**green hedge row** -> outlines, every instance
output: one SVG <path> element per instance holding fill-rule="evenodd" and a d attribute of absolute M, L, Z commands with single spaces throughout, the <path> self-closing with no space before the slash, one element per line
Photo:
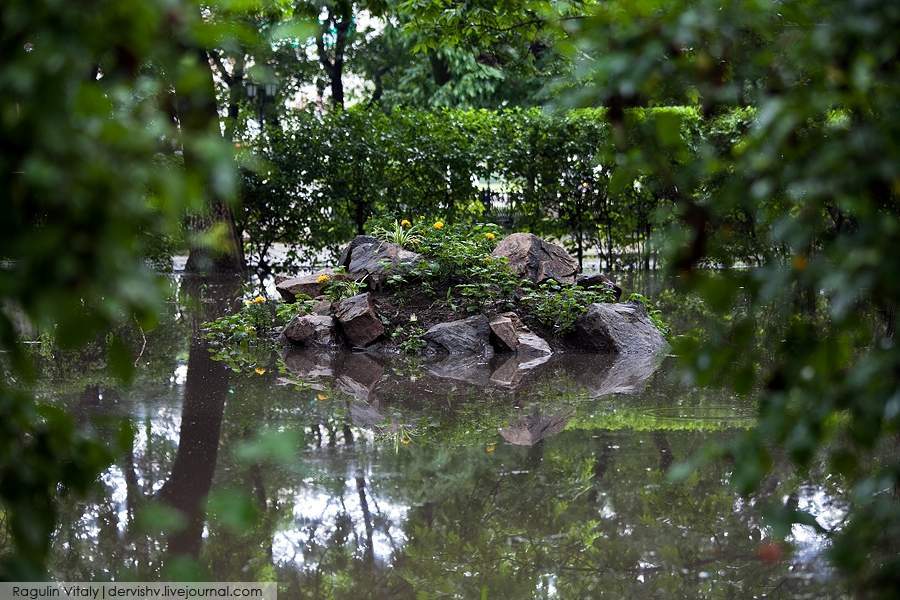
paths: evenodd
<path fill-rule="evenodd" d="M 287 114 L 279 126 L 245 145 L 255 167 L 245 171 L 243 197 L 246 209 L 240 225 L 249 236 L 248 258 L 256 263 L 274 241 L 293 243 L 290 263 L 308 263 L 323 250 L 334 249 L 363 229 L 371 218 L 442 218 L 446 220 L 493 220 L 505 226 L 563 240 L 579 258 L 592 250 L 614 267 L 649 266 L 653 252 L 648 242 L 655 228 L 665 224 L 669 214 L 679 170 L 691 168 L 701 141 L 733 144 L 753 116 L 748 110 L 705 122 L 692 106 L 627 110 L 622 126 L 612 127 L 602 109 L 585 109 L 556 115 L 533 109 L 499 111 L 465 110 L 383 112 L 358 108 L 321 115 L 303 111 Z M 655 172 L 633 172 L 629 167 L 628 147 L 654 153 Z"/>

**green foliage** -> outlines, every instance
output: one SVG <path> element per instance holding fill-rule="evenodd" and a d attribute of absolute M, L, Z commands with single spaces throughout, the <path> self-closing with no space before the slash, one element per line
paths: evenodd
<path fill-rule="evenodd" d="M 215 360 L 223 362 L 235 372 L 256 372 L 261 375 L 265 373 L 272 361 L 272 355 L 275 348 L 275 333 L 296 316 L 308 313 L 314 301 L 301 295 L 292 303 L 277 303 L 258 296 L 251 300 L 246 300 L 239 311 L 218 318 L 202 325 L 203 338 L 207 341 L 211 357 Z"/>
<path fill-rule="evenodd" d="M 557 333 L 564 333 L 570 331 L 578 318 L 586 312 L 590 304 L 613 301 L 614 297 L 610 289 L 595 287 L 587 288 L 571 285 L 563 285 L 551 280 L 527 290 L 522 297 L 522 301 L 539 321 L 551 328 Z"/>
<path fill-rule="evenodd" d="M 331 302 L 336 302 L 361 294 L 365 288 L 365 283 L 364 279 L 357 280 L 347 279 L 333 278 L 324 285 L 323 293 Z"/>
<path fill-rule="evenodd" d="M 643 294 L 637 293 L 631 293 L 628 298 L 628 302 L 635 302 L 641 304 L 647 312 L 648 316 L 655 326 L 665 337 L 669 337 L 671 330 L 669 325 L 663 316 L 662 312 L 652 300 Z"/>
<path fill-rule="evenodd" d="M 413 355 L 417 354 L 425 347 L 426 343 L 422 336 L 426 332 L 425 328 L 419 325 L 411 324 L 396 327 L 391 333 L 390 338 L 403 353 Z"/>
<path fill-rule="evenodd" d="M 213 32 L 201 22 L 201 6 L 190 0 L 129 2 L 119 1 L 74 3 L 10 0 L 0 8 L 0 89 L 0 187 L 3 191 L 4 218 L 0 224 L 0 349 L 4 357 L 0 387 L 0 421 L 5 426 L 0 441 L 0 497 L 12 534 L 12 555 L 0 557 L 0 579 L 39 580 L 56 516 L 53 502 L 61 489 L 80 493 L 111 460 L 105 444 L 76 433 L 70 417 L 38 407 L 20 390 L 33 379 L 33 370 L 20 342 L 23 330 L 53 328 L 54 337 L 64 348 L 77 348 L 124 323 L 136 322 L 150 330 L 165 298 L 165 283 L 144 261 L 182 237 L 181 226 L 185 214 L 202 215 L 213 199 L 224 202 L 233 197 L 237 181 L 230 147 L 221 140 L 215 110 L 203 111 L 213 81 L 203 50 L 210 41 L 225 43 L 237 32 L 225 22 Z M 134 364 L 114 337 L 109 343 L 110 362 L 127 379 Z M 180 128 L 172 116 L 178 106 Z"/>
<path fill-rule="evenodd" d="M 243 173 L 245 212 L 241 225 L 248 235 L 248 255 L 253 263 L 276 241 L 289 244 L 288 263 L 304 263 L 324 249 L 332 250 L 367 228 L 383 239 L 398 239 L 412 246 L 397 221 L 417 215 L 443 215 L 449 223 L 497 221 L 516 229 L 567 240 L 577 258 L 594 249 L 612 266 L 647 266 L 656 249 L 649 243 L 651 234 L 672 218 L 673 189 L 649 169 L 616 168 L 616 141 L 605 110 L 587 109 L 554 114 L 533 110 L 393 110 L 387 113 L 358 106 L 324 115 L 298 110 L 285 115 L 282 127 L 246 143 L 245 152 L 254 157 L 260 168 Z M 627 110 L 622 130 L 627 139 L 636 139 L 648 131 L 665 130 L 679 143 L 655 149 L 669 171 L 688 161 L 704 128 L 698 111 L 690 106 Z M 423 223 L 415 234 L 428 238 L 430 223 Z M 741 123 L 750 117 L 741 112 L 734 121 Z"/>
<path fill-rule="evenodd" d="M 896 494 L 900 464 L 895 460 L 870 460 L 877 447 L 897 434 L 900 349 L 896 337 L 896 312 L 900 297 L 896 252 L 900 237 L 897 183 L 900 179 L 900 82 L 900 7 L 895 3 L 835 0 L 731 3 L 682 1 L 603 2 L 584 24 L 578 44 L 589 79 L 574 102 L 602 102 L 612 107 L 661 102 L 699 102 L 704 114 L 715 115 L 710 132 L 675 170 L 656 150 L 673 141 L 668 125 L 618 144 L 617 169 L 651 173 L 677 194 L 664 252 L 683 285 L 717 315 L 704 336 L 679 339 L 675 348 L 690 376 L 699 383 L 730 386 L 738 391 L 761 390 L 759 427 L 725 449 L 735 462 L 734 481 L 745 494 L 756 488 L 782 451 L 803 471 L 816 461 L 827 461 L 845 477 L 854 497 L 850 516 L 835 537 L 831 557 L 869 594 L 897 595 L 896 561 L 882 558 L 896 555 L 900 515 Z M 746 262 L 757 269 L 728 269 L 712 274 L 696 269 L 705 265 L 733 267 L 747 241 L 755 250 Z M 772 513 L 781 532 L 798 516 L 791 510 Z M 613 125 L 624 126 L 623 112 L 610 110 Z M 760 362 L 757 348 L 765 348 L 772 360 Z"/>
<path fill-rule="evenodd" d="M 505 260 L 489 255 L 500 235 L 499 227 L 493 224 L 457 222 L 448 224 L 442 219 L 426 220 L 420 225 L 421 239 L 415 249 L 423 255 L 423 260 L 388 275 L 388 284 L 402 294 L 408 287 L 433 295 L 444 294 L 451 305 L 474 313 L 490 305 L 500 308 L 509 306 L 514 293 L 523 281 L 510 270 Z"/>
<path fill-rule="evenodd" d="M 379 225 L 372 227 L 370 230 L 371 235 L 383 241 L 389 242 L 410 250 L 415 250 L 424 238 L 419 232 L 419 225 L 413 225 L 406 219 L 400 221 L 396 221 L 388 227 Z"/>

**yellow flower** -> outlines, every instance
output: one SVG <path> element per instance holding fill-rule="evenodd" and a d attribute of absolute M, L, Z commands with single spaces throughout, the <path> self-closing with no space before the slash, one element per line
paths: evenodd
<path fill-rule="evenodd" d="M 485 446 L 485 453 L 490 454 L 494 453 L 495 449 L 496 449 L 496 445 L 492 443 Z"/>
<path fill-rule="evenodd" d="M 400 225 L 404 228 L 410 228 L 412 224 L 411 223 L 408 219 L 404 219 L 400 221 Z"/>
<path fill-rule="evenodd" d="M 255 373 L 258 375 L 263 375 L 267 372 L 265 368 L 260 367 L 256 367 L 258 368 L 255 368 Z"/>
<path fill-rule="evenodd" d="M 320 401 L 324 401 L 328 399 L 328 395 L 324 393 L 320 393 L 315 397 Z"/>
<path fill-rule="evenodd" d="M 401 437 L 400 442 L 404 445 L 408 445 L 411 443 L 411 439 L 409 437 L 405 436 L 403 437 Z"/>
<path fill-rule="evenodd" d="M 489 232 L 485 233 L 485 238 L 490 241 L 492 241 L 495 239 L 496 235 L 492 232 Z"/>
<path fill-rule="evenodd" d="M 438 221 L 433 224 L 434 229 L 439 230 L 443 229 L 444 228 L 444 224 L 442 221 Z"/>
<path fill-rule="evenodd" d="M 258 295 L 250 302 L 254 304 L 259 304 L 264 303 L 267 301 L 266 300 L 263 296 L 259 295 Z"/>
<path fill-rule="evenodd" d="M 321 274 L 316 278 L 316 283 L 320 284 L 327 283 L 332 278 L 327 274 Z"/>

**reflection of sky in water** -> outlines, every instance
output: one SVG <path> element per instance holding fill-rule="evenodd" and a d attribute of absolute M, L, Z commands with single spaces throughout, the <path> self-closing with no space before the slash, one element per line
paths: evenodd
<path fill-rule="evenodd" d="M 136 398 L 131 409 L 135 431 L 133 446 L 134 454 L 134 472 L 137 483 L 143 494 L 154 494 L 164 485 L 168 466 L 159 462 L 164 456 L 158 444 L 162 441 L 176 449 L 180 437 L 182 392 L 176 386 L 162 397 Z M 118 532 L 124 535 L 128 526 L 128 484 L 120 463 L 113 465 L 100 475 L 100 482 L 107 491 L 104 505 L 93 503 L 87 504 L 79 522 L 81 533 L 76 537 L 86 540 L 96 538 L 100 532 L 99 521 L 102 514 L 110 510 L 116 515 Z"/>
<path fill-rule="evenodd" d="M 293 520 L 289 526 L 275 532 L 272 545 L 273 558 L 276 563 L 282 565 L 290 564 L 300 568 L 314 568 L 323 549 L 328 547 L 345 521 L 350 527 L 345 531 L 348 547 L 354 548 L 359 558 L 367 543 L 366 520 L 356 479 L 357 474 L 354 466 L 348 464 L 342 490 L 324 489 L 307 480 L 302 488 L 288 492 L 288 498 L 293 506 L 292 512 Z M 377 562 L 389 564 L 395 552 L 399 551 L 407 539 L 402 529 L 409 508 L 379 496 L 370 485 L 372 473 L 370 468 L 360 474 L 365 480 L 365 493 L 372 529 L 372 554 Z"/>
<path fill-rule="evenodd" d="M 810 485 L 804 485 L 798 491 L 798 509 L 812 514 L 823 528 L 830 531 L 840 526 L 847 513 L 847 503 L 835 499 L 820 486 Z M 813 527 L 807 525 L 793 524 L 788 540 L 795 546 L 794 562 L 801 564 L 815 564 L 817 569 L 828 569 L 823 554 L 828 546 L 828 538 L 826 534 L 817 532 Z"/>

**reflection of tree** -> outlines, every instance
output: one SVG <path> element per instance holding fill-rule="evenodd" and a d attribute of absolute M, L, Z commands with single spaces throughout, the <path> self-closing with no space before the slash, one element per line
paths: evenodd
<path fill-rule="evenodd" d="M 211 360 L 208 346 L 200 331 L 201 324 L 223 315 L 239 295 L 240 280 L 236 278 L 202 279 L 186 280 L 186 289 L 196 303 L 196 309 L 191 312 L 192 331 L 178 448 L 169 478 L 159 492 L 159 497 L 184 515 L 187 525 L 168 539 L 168 550 L 171 555 L 187 554 L 198 556 L 205 517 L 205 500 L 210 490 L 216 466 L 222 420 L 229 382 L 226 364 Z"/>

